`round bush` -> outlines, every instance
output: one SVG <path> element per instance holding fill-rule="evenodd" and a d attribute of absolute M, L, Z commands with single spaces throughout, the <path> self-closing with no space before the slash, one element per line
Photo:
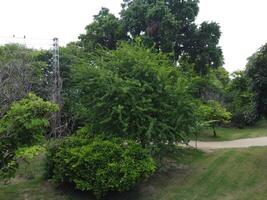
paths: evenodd
<path fill-rule="evenodd" d="M 132 141 L 126 141 L 118 138 L 108 139 L 102 139 L 98 138 L 92 139 L 88 139 L 80 138 L 76 136 L 67 139 L 57 147 L 53 146 L 49 152 L 48 160 L 50 159 L 48 172 L 49 170 L 52 177 L 57 183 L 73 183 L 77 189 L 84 191 L 92 191 L 98 199 L 104 196 L 108 191 L 123 191 L 128 190 L 136 184 L 140 179 L 149 177 L 156 170 L 156 165 L 149 153 L 138 144 Z"/>

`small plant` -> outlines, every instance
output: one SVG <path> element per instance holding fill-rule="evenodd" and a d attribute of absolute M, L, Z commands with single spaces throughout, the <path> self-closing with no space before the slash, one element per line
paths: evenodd
<path fill-rule="evenodd" d="M 216 128 L 216 126 L 219 124 L 229 123 L 232 116 L 232 114 L 225 109 L 219 102 L 215 101 L 208 101 L 208 103 L 206 104 L 201 105 L 199 108 L 199 113 L 203 121 L 202 125 L 211 127 L 213 129 L 213 133 L 214 137 L 217 137 Z"/>
<path fill-rule="evenodd" d="M 36 146 L 20 148 L 16 153 L 16 157 L 20 166 L 21 169 L 22 167 L 22 175 L 24 178 L 31 179 L 35 178 L 35 164 L 32 163 L 34 160 L 35 159 L 46 151 L 46 149 L 44 146 L 38 145 L 34 145 Z"/>

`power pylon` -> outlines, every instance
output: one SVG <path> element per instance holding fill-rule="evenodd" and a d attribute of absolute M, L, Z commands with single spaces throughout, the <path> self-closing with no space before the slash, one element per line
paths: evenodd
<path fill-rule="evenodd" d="M 61 110 L 62 104 L 61 94 L 62 88 L 62 81 L 60 73 L 59 51 L 59 40 L 58 38 L 54 38 L 53 41 L 53 57 L 52 61 L 53 71 L 53 77 L 52 96 L 51 94 L 52 100 L 53 102 L 59 105 L 60 110 Z M 51 136 L 54 137 L 60 137 L 62 133 L 61 129 L 61 111 L 59 111 L 53 115 L 51 122 Z"/>

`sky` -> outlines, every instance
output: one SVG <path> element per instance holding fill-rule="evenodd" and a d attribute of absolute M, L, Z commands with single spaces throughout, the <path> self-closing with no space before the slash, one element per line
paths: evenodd
<path fill-rule="evenodd" d="M 84 29 L 93 19 L 93 15 L 97 14 L 101 7 L 106 7 L 110 9 L 112 13 L 119 15 L 121 0 L 0 0 L 0 44 L 12 42 L 26 43 L 29 46 L 48 48 L 51 46 L 53 37 L 59 37 L 61 46 L 71 41 L 75 41 L 80 34 L 85 32 Z M 248 58 L 258 49 L 267 42 L 267 28 L 266 24 L 267 14 L 266 10 L 267 6 L 267 0 L 200 0 L 200 12 L 196 22 L 199 23 L 206 21 L 214 21 L 220 23 L 222 34 L 220 45 L 223 50 L 225 58 L 225 63 L 224 67 L 230 72 L 244 68 Z"/>

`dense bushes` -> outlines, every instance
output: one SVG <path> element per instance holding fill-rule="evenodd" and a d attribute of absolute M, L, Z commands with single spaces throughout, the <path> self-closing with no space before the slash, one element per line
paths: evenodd
<path fill-rule="evenodd" d="M 246 126 L 252 126 L 258 120 L 258 116 L 256 111 L 254 101 L 253 103 L 254 94 L 250 87 L 251 83 L 251 79 L 246 75 L 244 71 L 238 71 L 232 74 L 233 79 L 230 82 L 227 88 L 226 102 L 228 110 L 233 114 L 232 119 L 231 121 L 233 125 L 237 127 L 242 128 Z"/>
<path fill-rule="evenodd" d="M 126 141 L 118 138 L 106 139 L 97 138 L 93 139 L 87 139 L 83 137 L 72 136 L 72 137 L 65 139 L 65 141 L 51 147 L 48 153 L 48 173 L 57 183 L 73 183 L 77 189 L 84 191 L 92 191 L 99 199 L 108 192 L 111 191 L 123 191 L 128 190 L 136 184 L 141 178 L 150 176 L 155 170 L 155 163 L 147 151 L 143 149 L 140 145 L 132 141 Z"/>
<path fill-rule="evenodd" d="M 43 139 L 46 132 L 49 126 L 49 120 L 50 114 L 58 110 L 58 106 L 50 102 L 45 101 L 33 94 L 29 94 L 28 97 L 20 101 L 13 103 L 10 110 L 7 113 L 0 121 L 0 178 L 5 178 L 9 177 L 14 174 L 16 167 L 15 156 L 15 152 L 18 147 L 27 146 L 33 145 Z"/>
<path fill-rule="evenodd" d="M 253 126 L 258 121 L 259 117 L 257 114 L 253 104 L 247 104 L 247 106 L 237 107 L 234 113 L 231 121 L 233 126 L 240 128 L 243 128 L 249 126 Z"/>

